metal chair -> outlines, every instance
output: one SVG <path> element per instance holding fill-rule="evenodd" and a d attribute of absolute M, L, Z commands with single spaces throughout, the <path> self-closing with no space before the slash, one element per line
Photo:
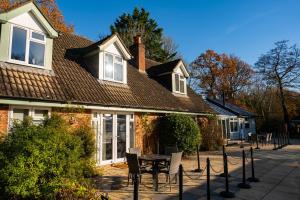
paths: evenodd
<path fill-rule="evenodd" d="M 135 153 L 126 153 L 126 158 L 128 166 L 128 184 L 126 185 L 129 185 L 129 179 L 131 178 L 133 183 L 133 178 L 137 175 L 139 176 L 139 180 L 141 183 L 142 174 L 145 173 L 152 173 L 150 169 L 148 169 L 145 167 L 140 167 L 139 161 L 138 159 L 138 155 Z"/>
<path fill-rule="evenodd" d="M 173 153 L 171 154 L 171 158 L 169 166 L 167 168 L 161 169 L 160 168 L 159 173 L 165 173 L 166 175 L 166 181 L 170 180 L 169 181 L 170 189 L 171 192 L 171 183 L 174 177 L 177 184 L 177 178 L 178 174 L 179 166 L 181 163 L 182 156 L 182 152 L 177 152 L 179 153 Z"/>

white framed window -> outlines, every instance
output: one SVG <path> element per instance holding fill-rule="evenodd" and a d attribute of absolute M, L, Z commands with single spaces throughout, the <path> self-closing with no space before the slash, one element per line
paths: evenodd
<path fill-rule="evenodd" d="M 11 129 L 14 123 L 19 123 L 23 121 L 26 117 L 31 117 L 33 122 L 33 124 L 35 124 L 37 125 L 42 123 L 46 118 L 46 117 L 50 116 L 50 108 L 38 107 L 28 107 L 18 106 L 14 106 L 10 108 L 10 113 L 9 128 Z"/>
<path fill-rule="evenodd" d="M 185 94 L 186 92 L 186 79 L 185 77 L 181 75 L 176 73 L 175 75 L 174 73 L 174 90 L 176 93 L 180 93 Z"/>
<path fill-rule="evenodd" d="M 10 53 L 10 61 L 20 64 L 23 64 L 36 67 L 43 68 L 45 64 L 45 56 L 46 42 L 46 38 L 44 34 L 27 28 L 21 27 L 14 25 L 12 25 L 11 30 Z"/>
<path fill-rule="evenodd" d="M 245 128 L 248 129 L 250 128 L 249 118 L 245 118 L 244 125 L 245 123 Z"/>
<path fill-rule="evenodd" d="M 124 72 L 124 66 L 122 57 L 120 57 L 120 56 L 108 53 L 105 53 L 104 56 L 104 79 L 107 80 L 118 82 L 123 82 L 124 80 L 123 76 Z"/>
<path fill-rule="evenodd" d="M 238 120 L 234 118 L 233 118 L 231 119 L 230 120 L 230 132 L 237 132 L 238 130 Z"/>

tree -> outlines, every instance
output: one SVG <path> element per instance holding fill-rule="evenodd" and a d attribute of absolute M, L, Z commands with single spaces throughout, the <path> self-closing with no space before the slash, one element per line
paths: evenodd
<path fill-rule="evenodd" d="M 73 33 L 75 28 L 71 25 L 66 24 L 66 23 L 62 14 L 57 5 L 56 0 L 35 0 L 36 3 L 39 7 L 41 11 L 46 17 L 54 27 L 57 30 L 66 33 Z M 1 1 L 0 9 L 5 10 L 9 9 L 10 8 L 15 7 L 22 3 L 26 2 L 28 0 L 14 0 L 10 1 L 8 0 L 4 0 L 3 4 Z"/>
<path fill-rule="evenodd" d="M 217 92 L 217 78 L 219 74 L 219 70 L 221 67 L 221 61 L 222 57 L 214 51 L 212 50 L 208 50 L 204 53 L 203 53 L 194 61 L 193 62 L 191 66 L 191 78 L 194 79 L 199 80 L 199 86 L 205 90 L 206 90 L 207 94 L 212 97 L 215 97 Z"/>
<path fill-rule="evenodd" d="M 143 9 L 134 8 L 133 14 L 125 13 L 118 17 L 114 23 L 110 28 L 112 33 L 118 33 L 128 48 L 133 44 L 133 37 L 140 34 L 145 45 L 146 51 L 146 57 L 160 62 L 171 61 L 175 56 L 177 52 L 170 52 L 166 51 L 163 47 L 163 29 L 159 27 L 157 23 L 154 19 L 150 18 L 150 13 Z"/>
<path fill-rule="evenodd" d="M 289 122 L 289 115 L 287 107 L 285 90 L 293 88 L 299 88 L 300 78 L 300 49 L 298 49 L 296 45 L 288 46 L 288 41 L 280 41 L 275 43 L 275 47 L 265 54 L 261 56 L 256 64 L 256 67 L 259 73 L 266 79 L 268 84 L 273 86 L 277 88 L 279 93 L 280 101 L 284 119 L 286 126 L 288 126 Z"/>
<path fill-rule="evenodd" d="M 199 87 L 203 89 L 210 97 L 214 98 L 217 96 L 224 96 L 231 99 L 234 99 L 235 95 L 252 82 L 250 82 L 253 72 L 250 66 L 239 58 L 233 55 L 219 54 L 212 50 L 207 50 L 206 52 L 201 54 L 195 61 L 193 61 L 190 67 L 191 77 L 193 79 L 195 79 Z"/>

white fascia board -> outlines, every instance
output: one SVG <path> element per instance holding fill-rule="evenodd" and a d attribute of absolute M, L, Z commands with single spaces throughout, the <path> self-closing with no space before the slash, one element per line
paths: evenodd
<path fill-rule="evenodd" d="M 104 51 L 108 46 L 114 43 L 115 43 L 122 53 L 126 60 L 130 60 L 132 57 L 132 55 L 127 51 L 126 46 L 125 48 L 122 42 L 121 42 L 119 37 L 116 35 L 114 35 L 114 36 L 105 42 L 103 43 L 99 46 L 100 50 L 100 51 Z"/>
<path fill-rule="evenodd" d="M 44 102 L 33 101 L 17 100 L 0 99 L 0 104 L 17 105 L 46 107 L 53 107 L 62 108 L 70 106 L 80 107 L 85 109 L 94 110 L 113 111 L 130 112 L 134 112 L 155 113 L 160 113 L 164 114 L 171 113 L 184 114 L 202 116 L 211 116 L 214 114 L 204 113 L 185 112 L 175 111 L 161 110 L 151 109 L 131 108 L 116 107 L 110 106 L 98 106 L 96 105 L 78 104 L 58 103 Z"/>
<path fill-rule="evenodd" d="M 174 69 L 173 72 L 176 71 L 176 70 L 179 66 L 180 68 L 184 74 L 187 79 L 189 76 L 189 74 L 187 70 L 185 65 L 181 59 L 179 63 L 178 61 L 178 63 Z"/>

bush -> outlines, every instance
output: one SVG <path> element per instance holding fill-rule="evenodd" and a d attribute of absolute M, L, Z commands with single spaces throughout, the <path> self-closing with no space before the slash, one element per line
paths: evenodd
<path fill-rule="evenodd" d="M 54 114 L 51 118 L 46 120 L 44 124 L 40 125 L 33 125 L 28 118 L 23 123 L 15 124 L 12 133 L 8 134 L 4 141 L 0 146 L 0 192 L 4 197 L 17 199 L 20 198 L 32 199 L 43 198 L 52 199 L 62 190 L 66 187 L 66 179 L 70 182 L 78 184 L 78 180 L 83 179 L 87 169 L 87 161 L 92 154 L 91 146 L 87 149 L 84 144 L 89 143 L 90 139 L 82 137 L 84 131 L 82 130 L 75 133 L 70 133 L 68 126 L 62 118 Z"/>
<path fill-rule="evenodd" d="M 201 129 L 202 137 L 203 141 L 201 145 L 201 150 L 209 151 L 213 150 L 217 150 L 224 144 L 224 140 L 222 138 L 222 133 L 221 126 L 217 124 L 216 120 L 208 120 L 208 121 L 202 124 L 200 128 Z"/>
<path fill-rule="evenodd" d="M 191 117 L 187 115 L 177 114 L 172 114 L 164 116 L 160 119 L 159 128 L 159 134 L 161 146 L 166 146 L 173 145 L 177 144 L 178 148 L 182 151 L 186 153 L 191 153 L 195 151 L 196 150 L 196 146 L 199 145 L 199 144 L 201 140 L 201 136 L 200 131 L 197 124 Z"/>

